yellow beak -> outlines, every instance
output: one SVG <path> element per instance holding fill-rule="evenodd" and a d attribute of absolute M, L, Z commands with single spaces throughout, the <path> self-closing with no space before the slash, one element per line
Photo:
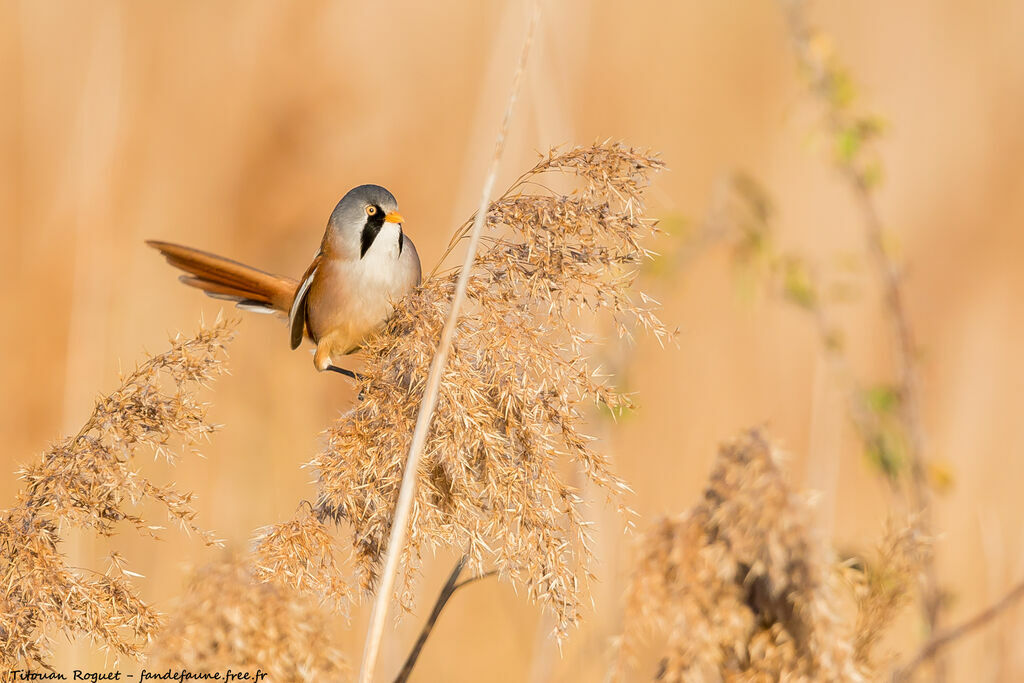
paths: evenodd
<path fill-rule="evenodd" d="M 391 212 L 385 215 L 384 220 L 386 222 L 401 224 L 404 223 L 404 217 L 397 212 Z"/>

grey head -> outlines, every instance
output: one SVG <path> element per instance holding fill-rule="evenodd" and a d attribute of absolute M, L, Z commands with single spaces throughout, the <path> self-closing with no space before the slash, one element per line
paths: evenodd
<path fill-rule="evenodd" d="M 347 258 L 361 258 L 372 244 L 378 233 L 386 222 L 395 223 L 401 226 L 403 220 L 398 211 L 398 203 L 394 196 L 386 189 L 378 185 L 368 184 L 355 187 L 345 194 L 335 207 L 328 222 L 327 235 L 332 247 L 340 255 Z"/>

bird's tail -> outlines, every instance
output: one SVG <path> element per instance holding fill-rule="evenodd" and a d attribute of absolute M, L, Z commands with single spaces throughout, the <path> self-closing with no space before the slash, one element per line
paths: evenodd
<path fill-rule="evenodd" d="M 179 278 L 184 284 L 200 289 L 211 297 L 234 301 L 239 308 L 260 312 L 288 312 L 298 285 L 297 281 L 288 277 L 271 274 L 226 258 L 186 246 L 166 242 L 150 240 L 146 243 L 162 253 L 171 265 L 187 273 Z"/>

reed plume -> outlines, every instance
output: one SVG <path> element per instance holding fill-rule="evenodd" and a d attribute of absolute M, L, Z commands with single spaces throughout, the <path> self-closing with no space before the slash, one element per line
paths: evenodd
<path fill-rule="evenodd" d="M 209 545 L 217 542 L 196 524 L 190 494 L 156 484 L 141 475 L 132 462 L 139 452 L 154 452 L 172 464 L 177 456 L 172 441 L 191 448 L 216 429 L 206 418 L 205 405 L 196 398 L 194 390 L 224 372 L 223 361 L 226 344 L 232 338 L 234 324 L 220 319 L 214 325 L 201 328 L 195 337 L 173 339 L 170 349 L 145 361 L 123 378 L 119 388 L 97 400 L 94 410 L 78 434 L 61 440 L 19 473 L 25 484 L 12 508 L 0 512 L 0 668 L 48 668 L 53 633 L 62 632 L 69 638 L 86 634 L 100 647 L 120 655 L 138 656 L 160 624 L 160 617 L 134 590 L 120 556 L 113 554 L 106 574 L 70 567 L 60 550 L 62 528 L 69 526 L 90 530 L 104 536 L 113 535 L 124 522 L 146 535 L 155 535 L 162 527 L 143 518 L 137 511 L 139 503 L 149 499 L 163 507 L 172 523 L 197 534 Z"/>
<path fill-rule="evenodd" d="M 838 617 L 844 602 L 830 550 L 815 536 L 810 525 L 811 509 L 806 500 L 790 491 L 779 468 L 777 452 L 758 431 L 752 431 L 721 447 L 702 501 L 684 515 L 658 520 L 639 542 L 640 555 L 627 594 L 626 618 L 617 672 L 620 677 L 636 657 L 640 644 L 657 636 L 665 641 L 657 670 L 659 680 L 678 681 L 863 680 L 867 674 L 855 659 L 850 630 Z"/>
<path fill-rule="evenodd" d="M 865 560 L 862 567 L 846 571 L 856 604 L 856 616 L 854 626 L 854 646 L 856 659 L 874 671 L 893 670 L 895 663 L 891 654 L 883 657 L 875 652 L 879 642 L 896 617 L 905 607 L 913 602 L 916 581 L 932 555 L 932 539 L 924 535 L 917 520 L 913 518 L 904 527 L 890 526 L 871 557 Z"/>
<path fill-rule="evenodd" d="M 191 577 L 185 594 L 173 611 L 150 651 L 148 666 L 158 672 L 185 669 L 194 673 L 263 670 L 269 681 L 294 682 L 321 680 L 351 680 L 352 672 L 343 654 L 334 646 L 339 634 L 333 615 L 307 594 L 282 585 L 256 581 L 245 557 L 231 554 L 199 569 Z"/>
<path fill-rule="evenodd" d="M 592 403 L 617 411 L 630 402 L 597 374 L 586 354 L 593 340 L 580 329 L 580 319 L 595 312 L 609 316 L 620 336 L 642 327 L 663 340 L 668 334 L 652 311 L 652 300 L 631 293 L 639 265 L 648 254 L 641 241 L 656 229 L 643 213 L 642 190 L 662 163 L 650 154 L 608 142 L 547 154 L 490 206 L 486 217 L 490 232 L 470 274 L 467 304 L 457 326 L 422 464 L 408 541 L 403 553 L 404 583 L 399 596 L 404 607 L 411 607 L 413 584 L 424 548 L 450 547 L 467 554 L 469 570 L 480 574 L 487 564 L 554 614 L 559 636 L 579 620 L 582 585 L 589 577 L 588 531 L 579 496 L 560 470 L 567 465 L 578 467 L 613 498 L 627 489 L 583 430 L 584 405 Z M 318 473 L 319 493 L 311 517 L 300 511 L 301 527 L 317 548 L 287 548 L 296 537 L 278 526 L 267 531 L 258 547 L 262 576 L 295 578 L 317 572 L 334 560 L 322 554 L 326 522 L 347 523 L 360 587 L 365 593 L 375 588 L 419 404 L 458 272 L 433 274 L 400 303 L 383 329 L 364 343 L 366 362 L 359 388 L 363 400 L 329 429 L 327 447 L 309 465 Z M 575 190 L 565 193 L 547 191 L 541 181 L 556 182 L 555 173 L 574 180 Z M 466 234 L 467 223 L 453 238 L 452 247 Z"/>

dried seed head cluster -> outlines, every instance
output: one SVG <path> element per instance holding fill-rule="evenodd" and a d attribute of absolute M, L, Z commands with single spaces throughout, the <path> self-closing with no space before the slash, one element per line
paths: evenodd
<path fill-rule="evenodd" d="M 211 537 L 196 526 L 189 496 L 169 487 L 156 485 L 140 475 L 131 462 L 140 448 L 147 447 L 173 462 L 173 452 L 168 448 L 173 438 L 191 446 L 215 429 L 205 419 L 205 408 L 193 395 L 194 388 L 223 372 L 224 349 L 232 334 L 233 325 L 219 320 L 213 326 L 201 329 L 195 338 L 174 340 L 169 350 L 146 361 L 123 379 L 120 387 L 101 399 L 79 433 L 52 446 L 38 461 L 19 472 L 26 483 L 13 508 L 0 513 L 0 668 L 46 667 L 53 632 L 88 635 L 101 646 L 123 655 L 137 656 L 158 625 L 158 615 L 138 597 L 121 569 L 121 559 L 115 555 L 106 575 L 70 568 L 59 550 L 61 525 L 70 525 L 112 536 L 119 522 L 127 522 L 148 535 L 163 527 L 150 524 L 132 510 L 146 498 L 162 504 L 172 521 L 214 543 Z"/>
<path fill-rule="evenodd" d="M 549 153 L 490 206 L 487 218 L 492 230 L 470 276 L 467 306 L 459 321 L 423 460 L 408 542 L 404 552 L 405 588 L 400 597 L 407 608 L 423 547 L 449 546 L 469 553 L 471 569 L 495 568 L 555 614 L 559 634 L 578 621 L 582 580 L 588 576 L 587 525 L 580 512 L 580 499 L 559 468 L 571 462 L 612 495 L 626 488 L 581 430 L 582 409 L 588 401 L 619 409 L 628 401 L 596 376 L 586 354 L 592 340 L 579 329 L 583 315 L 606 312 L 622 336 L 639 327 L 663 337 L 666 333 L 644 297 L 631 294 L 639 265 L 648 254 L 640 242 L 654 230 L 653 222 L 643 217 L 642 190 L 662 162 L 651 156 L 614 143 Z M 444 273 L 426 279 L 421 287 L 402 301 L 382 331 L 366 341 L 361 402 L 330 429 L 328 447 L 310 464 L 319 474 L 320 493 L 315 508 L 319 520 L 349 523 L 356 566 L 364 591 L 374 587 L 387 539 L 420 400 L 458 274 Z M 261 544 L 262 564 L 285 570 L 280 561 L 297 555 L 280 550 L 271 534 Z M 570 179 L 576 189 L 563 195 L 547 191 L 540 181 L 559 183 L 552 173 Z M 286 570 L 294 577 L 306 570 L 296 565 Z"/>
<path fill-rule="evenodd" d="M 186 669 L 194 673 L 261 670 L 269 674 L 267 681 L 290 682 L 351 680 L 352 673 L 343 654 L 332 645 L 340 639 L 330 614 L 309 595 L 283 585 L 257 581 L 243 558 L 232 556 L 206 566 L 194 574 L 185 594 L 150 651 L 149 667 L 158 671 Z"/>
<path fill-rule="evenodd" d="M 337 562 L 336 543 L 329 530 L 316 515 L 311 506 L 303 504 L 298 515 L 289 521 L 262 529 L 256 534 L 262 539 L 257 554 L 256 574 L 263 579 L 279 581 L 291 588 L 302 590 L 330 599 L 342 607 L 347 607 L 355 597 Z"/>
<path fill-rule="evenodd" d="M 810 511 L 806 502 L 792 493 L 784 481 L 773 448 L 755 431 L 721 448 L 702 502 L 679 518 L 660 520 L 640 541 L 641 556 L 627 594 L 626 626 L 621 645 L 623 661 L 634 657 L 640 643 L 656 634 L 668 640 L 657 671 L 659 679 L 674 681 L 860 680 L 865 676 L 855 663 L 849 633 L 837 617 L 843 599 L 827 549 L 815 540 L 809 526 Z"/>
<path fill-rule="evenodd" d="M 891 525 L 871 558 L 865 560 L 861 567 L 851 568 L 845 573 L 853 590 L 857 608 L 853 642 L 857 660 L 872 670 L 881 671 L 892 668 L 892 657 L 882 658 L 873 653 L 879 641 L 901 610 L 911 602 L 915 587 L 932 554 L 932 540 L 922 533 L 919 517 L 913 517 L 902 527 Z"/>

